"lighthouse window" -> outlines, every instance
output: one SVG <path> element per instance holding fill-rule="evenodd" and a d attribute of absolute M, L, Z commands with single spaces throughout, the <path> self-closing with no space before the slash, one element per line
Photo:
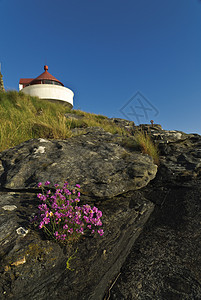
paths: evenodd
<path fill-rule="evenodd" d="M 55 81 L 54 84 L 57 85 L 62 86 L 60 83 Z"/>
<path fill-rule="evenodd" d="M 61 86 L 62 85 L 58 82 L 50 80 L 43 80 L 42 83 L 45 84 L 50 84 L 57 85 Z"/>
<path fill-rule="evenodd" d="M 43 80 L 43 84 L 52 84 L 54 83 L 50 80 Z"/>

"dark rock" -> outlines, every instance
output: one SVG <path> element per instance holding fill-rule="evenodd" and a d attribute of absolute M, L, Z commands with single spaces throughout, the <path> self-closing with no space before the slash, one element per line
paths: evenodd
<path fill-rule="evenodd" d="M 152 203 L 142 199 L 132 198 L 133 208 L 129 208 L 129 204 L 131 200 L 131 195 L 127 195 L 110 200 L 104 202 L 98 206 L 103 212 L 103 220 L 105 233 L 103 237 L 95 238 L 85 238 L 71 248 L 66 248 L 62 249 L 58 244 L 49 241 L 42 236 L 30 226 L 29 221 L 30 217 L 36 210 L 37 204 L 36 195 L 24 193 L 14 193 L 2 192 L 0 196 L 1 210 L 1 222 L 0 226 L 1 230 L 1 250 L 0 289 L 1 295 L 5 295 L 7 299 L 98 299 L 102 299 L 105 290 L 108 286 L 111 278 L 118 272 L 122 264 L 129 252 L 132 245 L 139 235 L 143 227 L 154 207 Z M 76 271 L 70 271 L 66 269 L 66 263 L 68 259 L 75 251 L 78 246 L 78 251 L 74 260 L 72 260 L 71 267 Z M 91 200 L 89 197 L 87 203 Z"/>
<path fill-rule="evenodd" d="M 141 129 L 147 132 L 150 132 L 150 130 L 159 131 L 161 132 L 162 130 L 162 128 L 160 124 L 152 124 L 154 125 L 150 124 L 141 124 L 138 126 L 141 131 Z"/>
<path fill-rule="evenodd" d="M 150 134 L 160 150 L 160 164 L 158 170 L 149 156 L 143 155 L 133 146 L 126 144 L 120 136 L 111 134 L 97 128 L 88 128 L 79 136 L 62 141 L 32 140 L 0 153 L 0 180 L 1 184 L 0 199 L 0 294 L 3 299 L 70 299 L 96 300 L 107 299 L 139 299 L 174 300 L 201 299 L 201 254 L 200 250 L 201 230 L 201 136 L 194 134 L 188 135 L 182 132 L 164 130 L 154 124 L 140 127 Z M 30 225 L 30 217 L 36 212 L 38 203 L 36 196 L 38 182 L 49 180 L 53 183 L 63 183 L 67 178 L 73 186 L 76 182 L 82 185 L 82 203 L 96 204 L 103 212 L 103 226 L 105 233 L 103 237 L 91 238 L 86 236 L 72 246 L 62 247 L 48 239 Z M 76 271 L 66 270 L 66 262 L 75 252 L 77 247 L 78 251 L 70 266 Z"/>
<path fill-rule="evenodd" d="M 113 287 L 110 291 L 110 299 L 149 299 L 164 300 L 169 299 L 173 300 L 178 299 L 184 300 L 191 299 L 201 299 L 201 254 L 200 250 L 201 244 L 201 195 L 201 183 L 199 169 L 200 160 L 199 156 L 201 137 L 192 135 L 187 136 L 185 134 L 182 139 L 175 140 L 166 144 L 169 148 L 168 155 L 161 157 L 159 170 L 155 179 L 148 185 L 139 191 L 146 199 L 151 201 L 156 204 L 154 212 L 146 224 L 142 233 L 133 247 L 123 266 L 120 270 L 121 274 Z M 167 140 L 171 135 L 164 133 L 163 138 Z"/>
<path fill-rule="evenodd" d="M 192 186 L 176 188 L 169 186 L 168 195 L 165 190 L 163 194 L 164 201 L 161 206 L 157 206 L 140 237 L 133 247 L 131 252 L 121 270 L 121 275 L 111 292 L 111 295 L 116 295 L 119 291 L 125 299 L 201 299 L 201 277 L 200 268 L 201 262 L 200 243 L 201 233 L 200 229 L 201 211 L 200 192 L 201 194 L 200 182 L 195 181 Z M 158 197 L 157 188 L 152 196 Z M 146 194 L 148 188 L 143 192 Z M 153 187 L 156 183 L 157 182 L 153 182 Z M 128 298 L 131 293 L 132 297 Z"/>
<path fill-rule="evenodd" d="M 125 159 L 123 154 L 127 151 L 117 142 L 117 137 L 98 129 L 88 129 L 87 133 L 80 136 L 63 141 L 32 140 L 1 153 L 1 178 L 0 209 L 1 218 L 0 225 L 0 254 L 1 258 L 0 279 L 0 294 L 6 299 L 70 299 L 102 299 L 106 290 L 109 286 L 111 278 L 117 273 L 125 260 L 133 244 L 139 235 L 143 227 L 154 208 L 154 204 L 142 197 L 138 197 L 135 191 L 144 186 L 155 177 L 157 169 L 150 158 L 139 153 L 132 153 Z M 96 204 L 103 212 L 103 220 L 104 236 L 96 238 L 85 237 L 71 247 L 62 248 L 57 244 L 49 240 L 30 225 L 30 218 L 37 210 L 38 201 L 36 197 L 38 182 L 49 180 L 53 183 L 60 183 L 67 178 L 73 184 L 78 183 L 82 185 L 83 195 L 83 203 Z M 76 258 L 72 260 L 72 267 L 75 271 L 66 270 L 66 263 L 69 257 L 75 253 L 77 247 Z"/>
<path fill-rule="evenodd" d="M 129 132 L 127 133 L 131 135 L 134 134 L 135 130 L 136 127 L 134 122 L 132 121 L 127 120 L 119 118 L 110 118 L 112 119 L 108 119 L 110 120 L 118 126 L 122 128 L 123 128 Z"/>

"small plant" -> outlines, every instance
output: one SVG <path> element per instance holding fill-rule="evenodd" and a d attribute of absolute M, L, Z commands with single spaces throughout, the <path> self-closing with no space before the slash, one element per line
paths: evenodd
<path fill-rule="evenodd" d="M 95 207 L 96 206 L 92 207 L 87 204 L 79 206 L 80 198 L 80 187 L 78 184 L 71 190 L 68 183 L 66 181 L 61 189 L 58 184 L 54 185 L 56 189 L 54 195 L 47 187 L 51 184 L 47 180 L 44 185 L 45 189 L 43 187 L 41 182 L 37 185 L 43 189 L 43 193 L 44 194 L 40 193 L 36 196 L 40 199 L 41 203 L 38 207 L 39 209 L 38 213 L 33 219 L 38 225 L 39 229 L 42 229 L 49 236 L 59 242 L 66 243 L 72 242 L 76 240 L 81 236 L 85 234 L 93 235 L 97 233 L 101 236 L 104 234 L 103 229 L 99 229 L 102 225 L 101 218 L 103 213 Z"/>
<path fill-rule="evenodd" d="M 148 155 L 152 157 L 154 162 L 158 165 L 159 165 L 159 151 L 157 145 L 155 145 L 150 136 L 146 133 L 142 131 L 137 131 L 134 137 L 135 137 L 136 142 L 138 143 L 141 149 L 142 153 L 148 154 Z"/>
<path fill-rule="evenodd" d="M 72 269 L 70 266 L 70 264 L 71 260 L 75 259 L 76 256 L 75 255 L 77 252 L 77 248 L 75 252 L 75 253 L 69 257 L 66 263 L 66 269 L 71 270 L 69 271 L 73 271 L 76 269 Z"/>

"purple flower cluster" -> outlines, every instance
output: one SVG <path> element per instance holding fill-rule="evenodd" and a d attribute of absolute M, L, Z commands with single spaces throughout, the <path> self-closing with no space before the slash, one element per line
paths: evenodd
<path fill-rule="evenodd" d="M 80 201 L 80 193 L 79 191 L 80 185 L 76 184 L 75 188 L 71 190 L 67 182 L 66 181 L 61 189 L 58 184 L 54 185 L 56 189 L 55 193 L 52 194 L 51 190 L 46 190 L 46 192 L 42 194 L 40 193 L 36 196 L 40 199 L 41 203 L 38 207 L 39 209 L 39 213 L 35 219 L 39 224 L 39 229 L 44 229 L 46 233 L 52 236 L 57 240 L 62 241 L 72 241 L 77 239 L 86 232 L 93 234 L 97 233 L 101 236 L 104 234 L 103 229 L 99 229 L 102 225 L 101 218 L 103 213 L 95 207 L 96 206 L 92 207 L 87 204 L 80 206 L 78 204 Z M 50 185 L 50 181 L 46 181 L 44 185 L 46 188 Z M 38 185 L 38 187 L 44 188 L 41 182 Z"/>

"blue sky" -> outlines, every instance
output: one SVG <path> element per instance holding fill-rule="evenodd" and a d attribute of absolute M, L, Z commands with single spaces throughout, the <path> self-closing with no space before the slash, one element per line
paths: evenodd
<path fill-rule="evenodd" d="M 42 73 L 44 64 L 49 65 L 49 72 L 74 91 L 74 108 L 111 117 L 128 118 L 136 123 L 149 123 L 152 118 L 155 123 L 161 124 L 164 129 L 173 130 L 180 130 L 188 133 L 193 132 L 201 134 L 201 0 L 195 0 L 80 0 L 17 0 L 0 0 L 0 58 L 5 89 L 18 89 L 19 78 L 34 78 Z"/>

